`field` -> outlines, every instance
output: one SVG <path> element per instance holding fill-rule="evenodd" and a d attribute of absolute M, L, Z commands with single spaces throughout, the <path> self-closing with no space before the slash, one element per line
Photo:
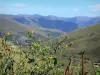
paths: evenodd
<path fill-rule="evenodd" d="M 27 44 L 25 45 L 15 45 L 10 41 L 9 40 L 9 36 L 10 38 L 11 34 L 10 32 L 6 32 L 0 39 L 0 75 L 100 75 L 100 72 L 99 63 L 95 63 L 90 60 L 92 59 L 87 58 L 87 55 L 84 50 L 76 51 L 78 50 L 72 52 L 67 49 L 74 49 L 72 48 L 77 46 L 74 44 L 78 42 L 73 42 L 72 40 L 66 43 L 65 40 L 70 38 L 63 36 L 65 37 L 59 37 L 55 40 L 59 40 L 56 43 L 56 45 L 50 38 L 50 33 L 47 34 L 47 35 L 50 40 L 51 41 L 45 42 L 41 42 L 41 38 L 38 38 L 37 41 L 33 41 L 35 40 L 31 37 L 34 35 L 34 31 L 30 31 L 28 32 L 29 40 L 26 40 Z M 70 35 L 71 37 L 71 34 Z M 46 44 L 47 43 L 49 44 Z"/>

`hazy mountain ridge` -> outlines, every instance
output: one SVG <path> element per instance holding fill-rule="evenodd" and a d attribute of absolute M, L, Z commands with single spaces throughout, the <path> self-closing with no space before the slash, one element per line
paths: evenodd
<path fill-rule="evenodd" d="M 49 16 L 45 16 L 44 17 L 45 19 L 50 20 L 62 20 L 68 22 L 72 22 L 79 25 L 79 29 L 81 27 L 85 27 L 90 25 L 93 24 L 100 23 L 100 16 L 94 17 L 82 16 L 78 16 L 69 18 L 63 17 L 59 17 L 51 15 L 47 15 Z M 39 14 L 38 17 L 39 19 L 40 18 L 44 16 L 42 16 L 39 17 Z M 35 16 L 36 18 L 36 15 Z"/>
<path fill-rule="evenodd" d="M 67 22 L 59 19 L 59 21 L 56 16 L 56 18 L 52 16 L 48 16 L 34 15 L 15 15 L 10 17 L 10 15 L 1 15 L 0 17 L 3 16 L 1 17 L 6 17 L 16 21 L 23 24 L 26 24 L 32 27 L 37 28 L 35 27 L 40 28 L 38 27 L 49 28 L 56 29 L 67 32 L 74 30 L 78 28 L 78 25 L 74 23 L 70 22 Z"/>
<path fill-rule="evenodd" d="M 47 38 L 46 34 L 43 34 L 45 33 L 39 30 L 34 29 L 26 25 L 20 23 L 16 21 L 12 20 L 8 18 L 0 18 L 0 32 L 4 33 L 9 31 L 10 32 L 12 33 L 10 34 L 16 36 L 17 39 L 19 39 L 24 36 L 24 37 L 28 37 L 28 31 L 34 30 L 35 32 L 34 36 L 38 38 L 39 37 L 47 39 L 45 38 Z"/>
<path fill-rule="evenodd" d="M 0 34 L 2 31 L 2 33 L 10 31 L 12 35 L 16 36 L 19 40 L 21 36 L 22 38 L 23 36 L 28 37 L 28 31 L 33 30 L 34 30 L 35 34 L 34 35 L 35 38 L 41 37 L 43 40 L 46 39 L 47 39 L 47 32 L 51 32 L 51 36 L 54 37 L 61 36 L 59 35 L 65 34 L 59 30 L 55 29 L 50 30 L 52 29 L 47 30 L 49 29 L 43 29 L 42 27 L 42 30 L 40 26 L 38 27 L 39 26 L 35 27 L 36 24 L 30 25 L 29 25 L 15 21 L 16 20 L 10 19 L 13 17 L 11 16 L 10 18 L 4 17 L 0 17 Z"/>
<path fill-rule="evenodd" d="M 39 35 L 43 34 L 44 37 L 45 35 L 49 30 L 52 34 L 53 31 L 53 37 L 54 35 L 55 34 L 60 35 L 66 32 L 70 32 L 79 28 L 88 26 L 93 24 L 100 23 L 100 16 L 96 17 L 81 16 L 73 17 L 71 18 L 59 17 L 51 15 L 46 16 L 38 15 L 39 14 L 31 15 L 26 15 L 22 14 L 18 15 L 14 15 L 0 14 L 0 18 L 5 18 L 15 21 L 28 27 L 34 29 L 38 34 L 39 32 Z M 52 32 L 51 30 L 52 28 Z"/>

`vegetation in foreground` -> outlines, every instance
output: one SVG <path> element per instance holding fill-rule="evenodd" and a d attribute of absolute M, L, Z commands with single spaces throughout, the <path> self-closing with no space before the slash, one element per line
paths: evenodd
<path fill-rule="evenodd" d="M 2 37 L 1 39 L 0 37 L 0 45 L 1 43 L 0 48 L 0 75 L 100 75 L 100 68 L 97 64 L 94 68 L 94 64 L 93 67 L 89 72 L 88 70 L 87 72 L 86 67 L 84 67 L 85 63 L 84 65 L 85 58 L 84 60 L 84 55 L 85 51 L 83 51 L 79 53 L 81 58 L 81 62 L 76 64 L 75 63 L 73 60 L 75 58 L 70 57 L 68 58 L 69 60 L 67 64 L 66 65 L 68 66 L 66 66 L 63 64 L 58 63 L 61 61 L 62 57 L 62 52 L 67 48 L 72 46 L 73 42 L 71 42 L 66 45 L 62 47 L 62 43 L 64 45 L 63 43 L 66 38 L 67 40 L 67 37 L 64 38 L 61 42 L 57 43 L 55 47 L 52 47 L 52 43 L 50 40 L 50 46 L 49 46 L 42 44 L 41 40 L 39 37 L 37 41 L 34 41 L 33 37 L 32 39 L 32 35 L 34 34 L 34 31 L 30 31 L 28 32 L 29 38 L 29 40 L 27 40 L 27 44 L 25 46 L 19 45 L 20 46 L 15 46 L 14 44 L 9 41 L 8 40 L 10 35 L 11 37 L 11 33 L 9 32 L 5 33 Z M 56 56 L 57 51 L 61 51 L 59 52 L 59 56 L 60 57 Z M 50 38 L 50 33 L 48 33 L 48 38 Z"/>

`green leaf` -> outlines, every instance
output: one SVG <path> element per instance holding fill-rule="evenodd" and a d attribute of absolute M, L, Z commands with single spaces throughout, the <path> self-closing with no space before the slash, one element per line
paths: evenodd
<path fill-rule="evenodd" d="M 53 58 L 54 62 L 54 66 L 58 65 L 57 64 L 57 58 Z"/>

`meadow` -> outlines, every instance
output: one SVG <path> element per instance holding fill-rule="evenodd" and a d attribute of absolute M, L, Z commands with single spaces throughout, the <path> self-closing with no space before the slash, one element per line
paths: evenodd
<path fill-rule="evenodd" d="M 32 36 L 34 35 L 34 31 L 32 30 L 27 33 L 29 39 L 27 40 L 25 37 L 26 43 L 25 45 L 16 45 L 10 41 L 9 42 L 9 37 L 13 35 L 9 32 L 6 32 L 5 34 L 0 37 L 0 75 L 100 75 L 100 67 L 97 62 L 95 65 L 91 60 L 85 58 L 85 50 L 79 52 L 81 53 L 77 54 L 80 57 L 78 58 L 73 56 L 68 56 L 68 54 L 65 50 L 70 47 L 70 48 L 72 47 L 74 42 L 72 41 L 66 44 L 63 42 L 68 38 L 67 36 L 63 38 L 58 42 L 56 42 L 55 46 L 50 38 L 50 33 L 47 33 L 49 41 L 48 40 L 48 44 L 45 43 L 41 41 L 41 38 L 39 38 L 36 40 L 34 40 Z M 15 41 L 17 41 L 16 39 Z M 63 54 L 64 53 L 66 54 Z"/>

